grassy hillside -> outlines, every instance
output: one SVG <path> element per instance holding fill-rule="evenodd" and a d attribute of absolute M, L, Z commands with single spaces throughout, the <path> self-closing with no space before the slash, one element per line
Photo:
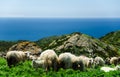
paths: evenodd
<path fill-rule="evenodd" d="M 108 34 L 109 36 L 101 38 L 102 42 L 100 40 L 93 37 L 89 36 L 88 35 L 77 32 L 74 32 L 74 33 L 62 35 L 60 36 L 54 36 L 43 38 L 37 41 L 29 41 L 31 42 L 35 42 L 43 51 L 47 49 L 54 49 L 57 53 L 58 54 L 65 52 L 70 52 L 77 55 L 81 55 L 81 54 L 94 57 L 95 56 L 107 57 L 114 56 L 119 56 L 120 54 L 118 51 L 119 50 L 115 47 L 119 47 L 119 40 L 115 38 L 117 37 L 118 38 L 117 36 L 113 39 L 109 41 L 106 40 L 107 39 L 109 40 L 109 37 L 113 35 L 109 34 Z M 0 41 L 0 52 L 3 52 L 8 51 L 9 48 L 13 46 L 14 48 L 14 46 L 18 48 L 20 48 L 15 45 L 16 44 L 20 45 L 18 43 L 25 41 L 28 41 L 26 40 L 21 40 L 17 41 Z M 119 33 L 115 33 L 118 35 L 119 35 Z M 25 48 L 21 48 L 20 50 L 23 49 Z M 33 49 L 31 48 L 33 47 L 29 48 L 29 49 Z M 114 40 L 116 41 L 111 41 Z M 24 47 L 23 45 L 22 47 Z M 26 48 L 26 45 L 25 46 Z"/>
<path fill-rule="evenodd" d="M 119 31 L 111 32 L 100 38 L 100 40 L 108 44 L 111 44 L 120 49 L 120 29 Z"/>
<path fill-rule="evenodd" d="M 6 63 L 6 60 L 2 58 L 0 58 L 0 77 L 119 77 L 120 73 L 120 71 L 112 71 L 108 73 L 106 73 L 102 71 L 101 72 L 99 68 L 95 69 L 87 69 L 87 70 L 83 72 L 76 70 L 69 69 L 65 70 L 61 69 L 59 71 L 55 72 L 56 71 L 51 71 L 47 72 L 47 73 L 42 70 L 44 69 L 39 68 L 41 69 L 35 70 L 36 69 L 32 68 L 31 63 L 31 61 L 27 61 L 23 63 L 21 63 L 17 66 L 15 67 L 9 68 Z"/>
<path fill-rule="evenodd" d="M 11 46 L 17 43 L 18 42 L 12 41 L 0 41 L 0 52 L 4 52 L 8 50 Z"/>
<path fill-rule="evenodd" d="M 112 56 L 117 56 L 120 54 L 116 51 L 118 51 L 114 46 L 106 44 L 105 43 L 100 41 L 100 40 L 93 37 L 89 36 L 88 35 L 76 32 L 74 33 L 73 33 L 61 36 L 56 39 L 55 39 L 48 43 L 47 44 L 45 47 L 45 49 L 54 49 L 57 53 L 58 54 L 65 52 L 70 52 L 77 55 L 83 55 L 81 54 L 94 57 L 95 56 L 107 57 Z"/>
<path fill-rule="evenodd" d="M 48 49 L 49 44 L 55 40 L 61 39 L 65 37 L 67 35 L 63 35 L 59 36 L 52 36 L 43 38 L 34 42 L 38 45 L 44 50 Z"/>

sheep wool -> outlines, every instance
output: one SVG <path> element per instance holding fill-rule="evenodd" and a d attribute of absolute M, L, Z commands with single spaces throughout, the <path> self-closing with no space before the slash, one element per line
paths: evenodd
<path fill-rule="evenodd" d="M 60 67 L 61 67 L 65 69 L 71 68 L 76 69 L 78 69 L 82 71 L 84 70 L 84 65 L 82 60 L 81 60 L 76 56 L 68 52 L 64 53 L 62 53 L 59 55 L 59 59 Z"/>
<path fill-rule="evenodd" d="M 9 53 L 8 51 L 6 55 L 7 61 L 7 63 L 10 68 L 12 64 L 13 66 L 14 64 L 14 66 L 21 61 L 25 61 L 27 57 L 25 53 L 22 51 L 9 51 Z"/>
<path fill-rule="evenodd" d="M 39 58 L 37 59 L 40 60 L 44 60 L 44 67 L 46 71 L 50 69 L 51 66 L 53 68 L 53 70 L 57 70 L 58 67 L 57 67 L 59 63 L 58 62 L 58 57 L 54 50 L 49 50 L 51 49 L 47 50 L 46 50 L 41 53 Z"/>

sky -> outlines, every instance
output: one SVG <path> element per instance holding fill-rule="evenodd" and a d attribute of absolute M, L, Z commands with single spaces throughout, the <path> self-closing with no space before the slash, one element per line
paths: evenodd
<path fill-rule="evenodd" d="M 120 30 L 120 0 L 0 0 L 0 40 L 37 40 L 40 38 L 46 37 L 48 36 L 57 35 L 68 34 L 74 32 L 81 32 L 98 38 L 112 31 Z M 91 22 L 91 18 L 96 18 L 94 19 Z M 66 20 L 71 18 L 74 18 L 71 20 Z M 73 20 L 73 19 L 78 18 L 78 20 Z M 62 18 L 58 20 L 56 18 Z M 84 18 L 87 19 L 87 20 L 84 21 Z M 99 18 L 102 19 L 104 20 L 99 20 Z M 118 18 L 119 19 L 114 19 L 114 18 Z M 89 21 L 86 21 L 88 20 L 89 18 Z M 50 19 L 53 18 L 52 20 Z M 97 21 L 95 20 L 98 19 Z M 80 21 L 79 19 L 80 17 Z M 104 19 L 105 17 L 105 21 Z"/>
<path fill-rule="evenodd" d="M 0 17 L 38 17 L 45 18 L 43 17 L 48 18 L 95 18 L 93 17 L 98 18 L 119 18 L 120 16 L 120 0 L 0 0 Z"/>

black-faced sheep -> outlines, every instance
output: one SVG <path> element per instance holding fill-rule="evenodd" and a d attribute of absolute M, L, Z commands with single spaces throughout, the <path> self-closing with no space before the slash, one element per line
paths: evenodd
<path fill-rule="evenodd" d="M 106 65 L 105 64 L 105 60 L 104 62 L 103 58 L 96 56 L 98 57 L 95 57 L 94 61 L 95 67 L 100 66 Z"/>
<path fill-rule="evenodd" d="M 117 65 L 117 66 L 113 68 L 109 67 L 102 67 L 99 69 L 105 72 L 108 72 L 118 70 L 120 70 L 120 66 Z"/>
<path fill-rule="evenodd" d="M 81 60 L 76 56 L 70 53 L 66 53 L 68 52 L 64 53 L 63 53 L 59 55 L 59 59 L 60 67 L 61 67 L 65 69 L 71 68 L 76 69 L 78 69 L 82 71 L 84 70 L 84 65 L 82 60 Z"/>
<path fill-rule="evenodd" d="M 57 71 L 58 69 L 57 65 L 58 66 L 59 66 L 58 57 L 54 50 L 46 50 L 44 51 L 40 54 L 40 57 L 36 60 L 40 60 L 38 61 L 42 60 L 43 64 L 42 66 L 45 66 L 42 68 L 45 68 L 45 71 L 48 71 L 52 66 L 53 70 Z M 42 63 L 41 62 L 41 64 L 42 64 Z"/>
<path fill-rule="evenodd" d="M 25 53 L 21 51 L 9 51 L 9 53 L 8 51 L 6 55 L 7 61 L 7 63 L 10 68 L 12 64 L 13 66 L 14 64 L 14 66 L 21 61 L 25 61 L 27 57 Z"/>

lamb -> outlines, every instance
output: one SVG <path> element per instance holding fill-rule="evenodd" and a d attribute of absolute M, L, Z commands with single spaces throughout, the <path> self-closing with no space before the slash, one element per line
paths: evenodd
<path fill-rule="evenodd" d="M 103 58 L 97 56 L 96 58 L 95 56 L 94 62 L 95 66 L 101 66 L 105 65 L 105 60 L 104 62 Z"/>
<path fill-rule="evenodd" d="M 64 68 L 65 69 L 71 68 L 76 69 L 78 69 L 82 71 L 84 70 L 84 65 L 82 60 L 81 60 L 76 56 L 70 53 L 66 52 L 67 53 L 63 53 L 59 55 L 59 59 L 60 67 Z"/>
<path fill-rule="evenodd" d="M 86 68 L 87 67 L 89 68 L 93 66 L 93 58 L 89 58 L 85 56 L 81 55 L 80 57 L 79 55 L 79 59 L 83 60 L 83 62 Z"/>
<path fill-rule="evenodd" d="M 117 66 L 113 68 L 109 67 L 102 67 L 99 69 L 105 72 L 108 72 L 118 70 L 120 70 L 120 66 L 117 65 Z"/>
<path fill-rule="evenodd" d="M 41 67 L 45 69 L 45 71 L 48 71 L 52 66 L 53 70 L 57 71 L 58 69 L 57 65 L 58 66 L 59 66 L 58 57 L 54 50 L 46 50 L 42 52 L 40 56 L 37 60 L 41 61 L 42 59 L 41 65 L 43 66 Z"/>
<path fill-rule="evenodd" d="M 14 64 L 14 66 L 21 61 L 25 61 L 27 57 L 25 53 L 22 51 L 9 51 L 9 53 L 8 51 L 6 55 L 7 61 L 7 63 L 10 68 L 12 64 L 13 66 Z"/>

